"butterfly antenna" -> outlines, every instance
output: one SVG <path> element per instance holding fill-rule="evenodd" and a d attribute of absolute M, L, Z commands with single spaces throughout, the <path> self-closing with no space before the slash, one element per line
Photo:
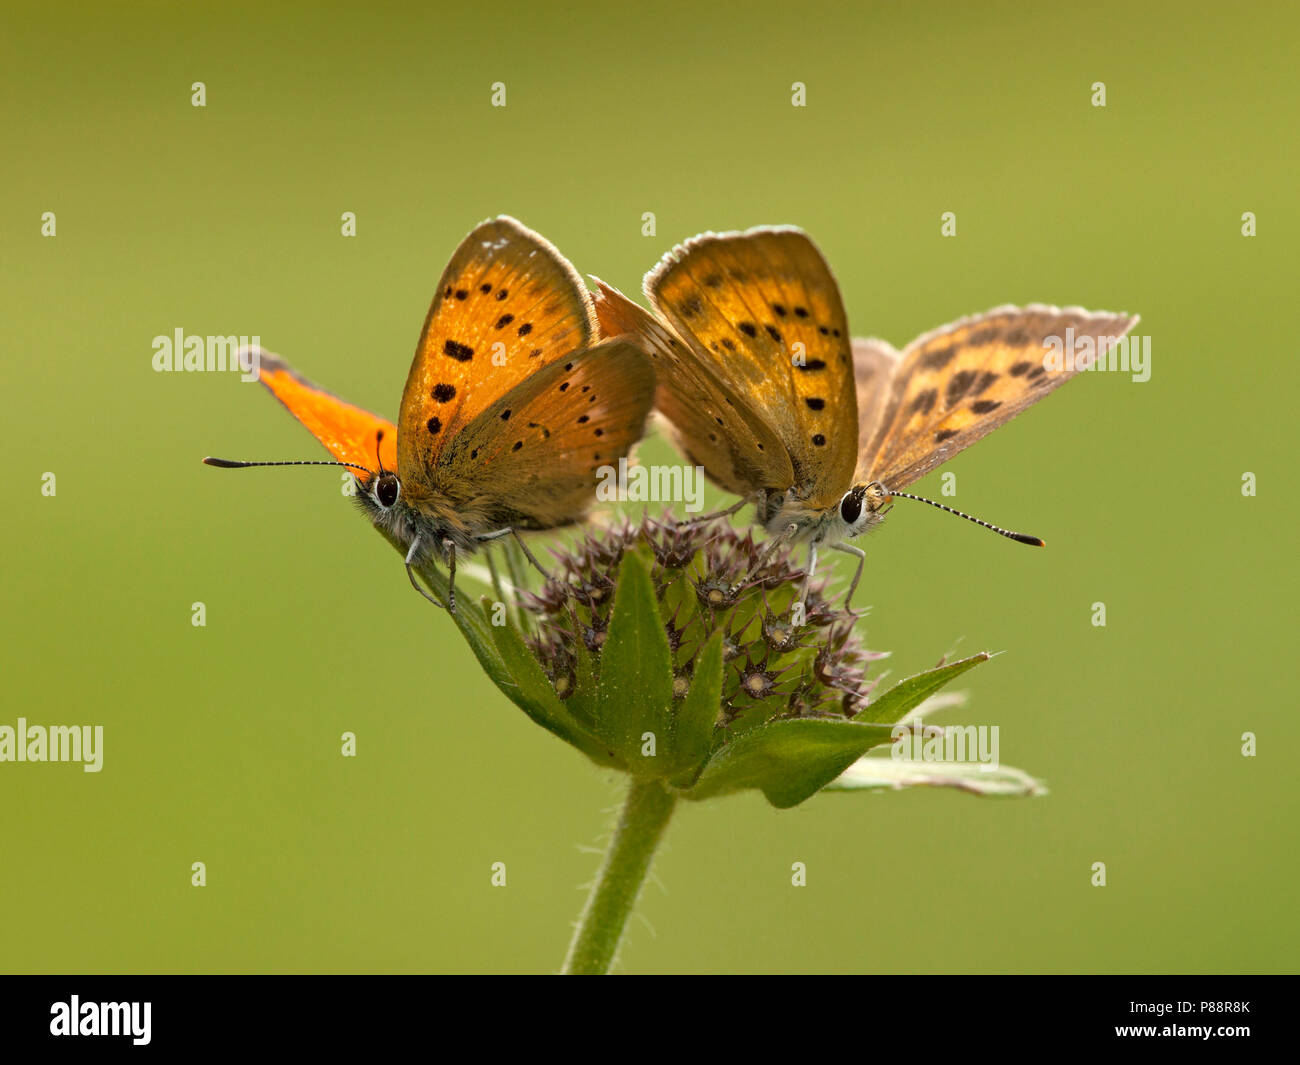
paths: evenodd
<path fill-rule="evenodd" d="M 269 461 L 249 461 L 231 460 L 212 457 L 204 457 L 203 462 L 208 465 L 220 468 L 244 468 L 266 466 L 331 466 L 351 468 L 361 470 L 374 477 L 374 471 L 357 464 L 323 460 Z"/>
<path fill-rule="evenodd" d="M 888 493 L 892 497 L 900 497 L 922 502 L 967 520 L 1017 542 L 1034 546 L 1045 546 L 1045 542 L 1040 538 L 1027 534 L 1010 531 L 979 519 L 963 512 L 926 498 L 912 494 L 892 491 Z"/>
<path fill-rule="evenodd" d="M 384 437 L 384 431 L 382 428 L 377 430 L 376 441 L 376 457 L 380 474 L 387 472 L 384 467 L 380 450 L 380 446 Z"/>

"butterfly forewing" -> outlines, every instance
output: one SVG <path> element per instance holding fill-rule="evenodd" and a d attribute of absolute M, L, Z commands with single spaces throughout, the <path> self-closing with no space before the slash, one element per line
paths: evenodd
<path fill-rule="evenodd" d="M 1033 305 L 1025 308 L 1005 307 L 962 320 L 922 336 L 908 346 L 895 370 L 887 401 L 877 411 L 866 411 L 860 429 L 861 446 L 856 475 L 857 481 L 880 481 L 886 488 L 901 489 L 926 474 L 1041 399 L 1079 371 L 1046 366 L 1051 338 L 1088 338 L 1099 359 L 1138 322 L 1136 316 Z"/>
<path fill-rule="evenodd" d="M 429 311 L 403 393 L 399 423 L 398 469 L 403 479 L 427 477 L 450 440 L 497 399 L 533 373 L 588 346 L 595 335 L 595 321 L 590 299 L 577 273 L 549 242 L 513 219 L 504 216 L 481 224 L 462 242 L 446 268 Z"/>
<path fill-rule="evenodd" d="M 678 447 L 692 465 L 702 466 L 710 480 L 725 490 L 747 498 L 758 488 L 784 488 L 790 485 L 793 475 L 786 447 L 747 398 L 733 391 L 666 326 L 617 290 L 598 280 L 595 302 L 601 333 L 607 336 L 629 335 L 651 356 L 658 385 L 654 403 L 671 424 Z"/>
<path fill-rule="evenodd" d="M 821 253 L 804 233 L 795 229 L 766 227 L 735 234 L 704 234 L 673 250 L 646 279 L 645 292 L 660 313 L 690 345 L 691 353 L 724 382 L 730 392 L 748 399 L 745 417 L 766 422 L 784 445 L 793 474 L 789 484 L 750 486 L 792 488 L 796 496 L 814 506 L 829 506 L 850 485 L 856 458 L 856 399 L 847 323 L 838 287 Z M 677 424 L 689 448 L 697 444 L 695 433 Z M 679 406 L 690 404 L 696 397 L 682 395 Z"/>
<path fill-rule="evenodd" d="M 542 530 L 576 522 L 592 503 L 603 466 L 615 468 L 640 437 L 653 400 L 654 376 L 648 360 L 637 345 L 625 340 L 611 340 L 540 369 L 492 403 L 447 446 L 434 488 L 467 525 L 488 530 L 505 527 Z"/>
<path fill-rule="evenodd" d="M 391 422 L 338 398 L 300 375 L 281 359 L 265 350 L 259 353 L 260 381 L 325 447 L 337 462 L 355 464 L 374 471 L 381 464 L 390 470 L 396 466 L 397 429 Z"/>

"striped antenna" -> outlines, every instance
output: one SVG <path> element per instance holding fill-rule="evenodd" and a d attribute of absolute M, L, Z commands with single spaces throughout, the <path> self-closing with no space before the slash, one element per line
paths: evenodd
<path fill-rule="evenodd" d="M 231 460 L 212 457 L 204 457 L 203 462 L 208 465 L 220 468 L 244 468 L 264 466 L 302 466 L 313 465 L 346 467 L 361 470 L 373 476 L 375 472 L 365 467 L 356 464 L 322 460 L 278 461 L 249 461 Z"/>
<path fill-rule="evenodd" d="M 907 493 L 889 491 L 890 497 L 900 497 L 922 502 L 967 520 L 1017 542 L 1034 546 L 1045 546 L 1045 542 L 1041 539 L 1027 534 L 1009 531 L 960 511 L 929 499 Z"/>
<path fill-rule="evenodd" d="M 363 471 L 374 477 L 375 472 L 359 464 L 326 460 L 262 461 L 251 461 L 231 460 L 212 457 L 205 457 L 202 461 L 206 464 L 219 468 L 240 468 L 278 466 L 307 466 L 314 465 L 344 467 Z M 381 475 L 385 472 L 379 450 L 384 434 L 383 428 L 376 432 L 376 455 Z"/>

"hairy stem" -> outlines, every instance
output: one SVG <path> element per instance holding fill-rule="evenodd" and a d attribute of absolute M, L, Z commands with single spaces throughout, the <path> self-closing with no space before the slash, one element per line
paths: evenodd
<path fill-rule="evenodd" d="M 677 798 L 659 782 L 632 780 L 614 834 L 581 915 L 561 972 L 566 975 L 603 974 L 608 972 L 623 936 L 628 918 L 636 902 L 652 863 L 654 853 L 674 809 Z"/>

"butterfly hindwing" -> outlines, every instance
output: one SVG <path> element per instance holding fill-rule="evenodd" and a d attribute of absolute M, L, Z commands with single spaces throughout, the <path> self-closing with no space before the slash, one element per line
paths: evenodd
<path fill-rule="evenodd" d="M 488 530 L 499 528 L 542 529 L 565 526 L 581 518 L 594 498 L 603 467 L 615 469 L 641 436 L 653 400 L 654 374 L 641 348 L 626 340 L 610 340 L 538 370 L 487 407 L 446 446 L 433 488 L 467 526 Z"/>
<path fill-rule="evenodd" d="M 674 249 L 646 279 L 645 292 L 661 315 L 688 344 L 692 355 L 733 393 L 748 400 L 747 418 L 766 423 L 786 449 L 793 475 L 786 484 L 749 486 L 794 490 L 796 496 L 814 506 L 828 505 L 850 486 L 856 455 L 856 399 L 847 323 L 839 289 L 823 257 L 805 233 L 789 227 L 763 227 L 742 233 L 701 235 Z M 680 406 L 689 405 L 695 397 L 680 395 Z"/>
<path fill-rule="evenodd" d="M 397 428 L 391 422 L 340 399 L 300 375 L 277 356 L 265 351 L 258 351 L 260 381 L 320 442 L 338 462 L 357 465 L 373 470 L 381 463 L 387 468 L 394 468 L 397 460 Z"/>
<path fill-rule="evenodd" d="M 882 420 L 889 401 L 901 354 L 887 342 L 874 338 L 865 339 L 853 338 L 852 346 L 860 432 L 859 441 L 864 440 L 866 434 Z"/>
<path fill-rule="evenodd" d="M 723 489 L 746 498 L 758 487 L 789 486 L 793 475 L 786 448 L 748 399 L 734 392 L 674 334 L 655 317 L 598 278 L 595 304 L 602 335 L 631 337 L 651 356 L 658 383 L 654 404 L 669 421 L 678 448 L 692 465 L 700 465 L 711 481 Z"/>
<path fill-rule="evenodd" d="M 864 418 L 860 428 L 861 447 L 856 474 L 857 481 L 879 481 L 892 490 L 906 487 L 1056 389 L 1079 370 L 1046 365 L 1053 338 L 1085 338 L 1099 359 L 1138 322 L 1137 316 L 1033 305 L 1024 308 L 1004 307 L 964 319 L 919 337 L 905 349 L 894 373 L 887 402 Z"/>
<path fill-rule="evenodd" d="M 398 469 L 403 479 L 424 477 L 437 466 L 443 448 L 490 405 L 530 375 L 587 347 L 595 337 L 596 325 L 590 297 L 575 270 L 550 243 L 512 218 L 503 216 L 481 224 L 466 237 L 449 262 L 430 307 L 402 397 L 399 425 Z"/>

